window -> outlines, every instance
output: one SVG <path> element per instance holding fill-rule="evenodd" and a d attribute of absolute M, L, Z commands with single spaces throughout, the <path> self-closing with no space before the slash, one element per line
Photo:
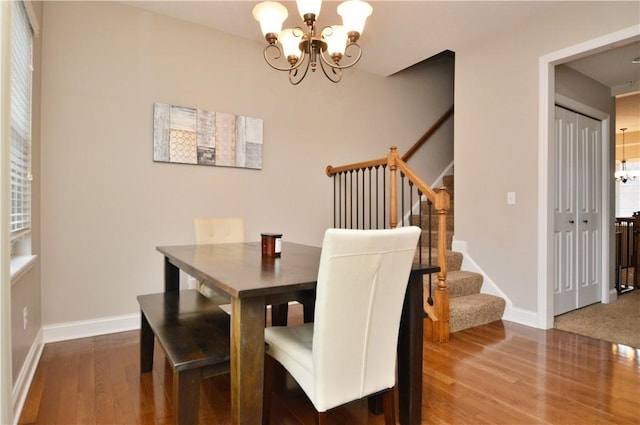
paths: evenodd
<path fill-rule="evenodd" d="M 30 233 L 31 224 L 31 114 L 32 92 L 32 56 L 33 32 L 25 6 L 23 2 L 15 2 L 13 10 L 12 45 L 10 118 L 11 126 L 10 168 L 10 192 L 11 196 L 10 217 L 10 236 L 12 244 Z"/>
<path fill-rule="evenodd" d="M 620 182 L 616 182 L 616 194 L 615 211 L 616 217 L 632 217 L 633 213 L 640 210 L 640 177 L 636 177 L 635 179 L 629 180 L 625 183 Z M 635 172 L 636 175 L 640 175 L 640 160 L 627 160 L 626 164 L 626 168 L 629 173 Z M 621 170 L 621 163 L 617 161 L 616 164 L 616 171 Z"/>

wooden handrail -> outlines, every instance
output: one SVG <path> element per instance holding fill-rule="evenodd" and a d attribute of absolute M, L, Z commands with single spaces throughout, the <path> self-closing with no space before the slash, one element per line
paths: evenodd
<path fill-rule="evenodd" d="M 434 133 L 453 115 L 454 111 L 454 106 L 452 105 L 432 126 L 431 128 L 427 130 L 423 136 L 402 156 L 402 161 L 407 162 L 413 155 Z"/>
<path fill-rule="evenodd" d="M 402 161 L 407 162 L 408 160 L 454 113 L 454 106 L 451 106 L 425 133 L 401 158 Z M 343 172 L 379 166 L 387 164 L 389 158 L 386 157 L 382 158 L 366 161 L 335 167 L 327 166 L 326 171 L 327 176 L 331 177 L 336 174 Z"/>
<path fill-rule="evenodd" d="M 375 160 L 365 161 L 337 167 L 327 166 L 326 171 L 327 176 L 331 177 L 336 174 L 343 172 L 355 170 L 362 169 L 370 168 L 387 164 L 387 157 L 376 159 Z"/>

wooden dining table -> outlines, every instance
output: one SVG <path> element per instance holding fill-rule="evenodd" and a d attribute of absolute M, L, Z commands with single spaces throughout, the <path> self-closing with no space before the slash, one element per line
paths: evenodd
<path fill-rule="evenodd" d="M 231 306 L 231 345 L 230 349 L 231 419 L 233 425 L 254 425 L 262 423 L 262 404 L 265 345 L 264 341 L 265 311 L 267 305 L 282 305 L 294 300 L 307 303 L 314 298 L 321 248 L 283 241 L 280 257 L 263 256 L 261 242 L 238 243 L 201 245 L 161 246 L 156 249 L 164 255 L 164 267 L 165 291 L 179 291 L 179 271 L 182 270 L 229 299 Z M 423 305 L 423 274 L 438 272 L 438 266 L 413 264 L 403 309 L 398 345 L 398 368 L 399 420 L 402 425 L 421 424 L 422 377 Z M 375 411 L 378 405 L 370 400 L 369 407 Z"/>

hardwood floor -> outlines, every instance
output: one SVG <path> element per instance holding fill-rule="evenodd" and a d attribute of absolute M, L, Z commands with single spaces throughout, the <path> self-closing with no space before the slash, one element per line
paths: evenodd
<path fill-rule="evenodd" d="M 640 351 L 556 330 L 543 331 L 507 322 L 494 323 L 453 334 L 449 343 L 439 345 L 425 342 L 423 391 L 423 424 L 640 424 Z M 162 351 L 156 347 L 153 373 L 139 375 L 138 331 L 115 334 L 46 345 L 18 424 L 172 424 L 172 407 L 170 398 L 172 378 L 171 370 L 163 360 Z M 314 424 L 313 408 L 295 382 L 289 380 L 286 389 L 273 396 L 273 423 L 285 425 Z M 200 424 L 229 424 L 229 376 L 224 375 L 206 380 L 203 386 L 200 410 Z M 368 414 L 365 401 L 361 401 L 331 411 L 328 416 L 331 424 L 349 425 L 383 424 L 383 417 Z"/>

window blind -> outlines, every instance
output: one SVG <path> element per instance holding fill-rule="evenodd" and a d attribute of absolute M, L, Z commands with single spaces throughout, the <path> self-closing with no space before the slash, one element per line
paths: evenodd
<path fill-rule="evenodd" d="M 10 176 L 11 208 L 10 213 L 10 225 L 11 239 L 15 240 L 29 232 L 31 225 L 31 175 L 30 171 L 31 123 L 32 79 L 32 56 L 33 32 L 25 6 L 23 2 L 15 2 L 13 10 L 12 45 L 11 86 L 10 114 L 11 119 Z"/>

